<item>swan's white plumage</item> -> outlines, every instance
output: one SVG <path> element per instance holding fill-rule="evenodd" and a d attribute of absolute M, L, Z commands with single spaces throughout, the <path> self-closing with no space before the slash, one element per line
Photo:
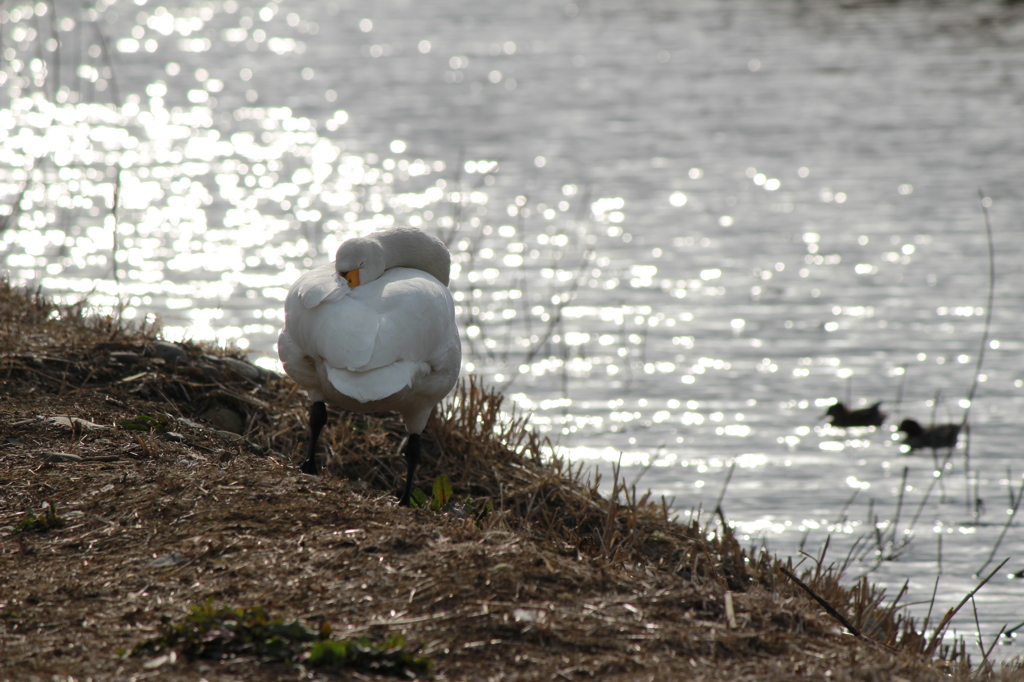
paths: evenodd
<path fill-rule="evenodd" d="M 414 254 L 400 263 L 408 267 L 390 267 L 375 279 L 351 289 L 334 265 L 321 266 L 303 274 L 291 288 L 285 303 L 285 325 L 279 337 L 279 354 L 287 374 L 307 390 L 312 401 L 324 401 L 358 412 L 399 411 L 410 433 L 421 433 L 433 407 L 454 387 L 461 365 L 461 348 L 450 290 L 427 271 L 440 272 L 449 264 L 436 262 L 438 240 L 414 230 L 380 233 L 386 259 L 389 237 L 403 240 L 402 250 Z M 427 240 L 425 250 L 416 249 L 419 240 Z M 420 268 L 417 259 L 427 259 Z M 337 258 L 341 261 L 343 244 Z"/>

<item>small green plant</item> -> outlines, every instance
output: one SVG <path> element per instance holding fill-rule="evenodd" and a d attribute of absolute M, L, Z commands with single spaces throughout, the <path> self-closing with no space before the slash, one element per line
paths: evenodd
<path fill-rule="evenodd" d="M 47 502 L 47 508 L 44 514 L 37 517 L 31 509 L 27 510 L 29 516 L 18 524 L 13 531 L 14 533 L 31 532 L 46 532 L 52 529 L 61 528 L 66 525 L 66 520 L 57 515 L 56 506 L 53 502 Z"/>
<path fill-rule="evenodd" d="M 247 609 L 214 606 L 208 599 L 204 604 L 192 606 L 189 613 L 181 623 L 163 626 L 161 634 L 134 647 L 132 655 L 154 654 L 164 650 L 175 650 L 190 658 L 206 658 L 221 659 L 249 655 L 270 661 L 295 661 L 309 643 L 328 635 L 330 631 L 315 633 L 296 621 L 285 623 L 281 618 L 271 619 L 261 606 Z"/>
<path fill-rule="evenodd" d="M 119 422 L 118 426 L 123 429 L 133 431 L 155 431 L 162 433 L 168 431 L 168 420 L 166 416 L 153 417 L 148 415 L 140 415 L 133 418 Z"/>
<path fill-rule="evenodd" d="M 414 489 L 410 500 L 413 507 L 430 509 L 430 511 L 451 513 L 464 518 L 469 518 L 478 521 L 488 514 L 493 508 L 488 500 L 474 500 L 468 496 L 461 500 L 456 499 L 448 476 L 443 474 L 434 479 L 432 496 L 428 497 L 420 488 Z"/>
<path fill-rule="evenodd" d="M 213 606 L 211 599 L 200 605 L 194 605 L 181 623 L 162 626 L 160 635 L 139 643 L 130 652 L 133 656 L 150 655 L 173 650 L 189 658 L 227 659 L 242 656 L 254 656 L 266 662 L 301 663 L 308 668 L 320 668 L 336 672 L 351 670 L 403 677 L 429 677 L 432 661 L 407 650 L 405 640 L 400 636 L 392 636 L 381 643 L 365 638 L 349 640 L 332 640 L 330 627 L 324 623 L 316 633 L 296 620 L 288 623 L 279 618 L 271 618 L 261 606 L 247 609 Z"/>
<path fill-rule="evenodd" d="M 346 669 L 369 673 L 402 677 L 429 677 L 432 661 L 406 650 L 406 641 L 399 635 L 394 635 L 382 643 L 377 643 L 365 638 L 340 641 L 327 639 L 316 642 L 310 650 L 305 663 L 308 667 L 321 668 L 336 672 L 340 672 Z"/>
<path fill-rule="evenodd" d="M 433 496 L 429 498 L 422 490 L 418 488 L 414 490 L 411 496 L 412 507 L 427 508 L 434 512 L 443 511 L 445 507 L 452 500 L 454 493 L 449 479 L 447 475 L 442 474 L 434 479 L 433 486 Z"/>

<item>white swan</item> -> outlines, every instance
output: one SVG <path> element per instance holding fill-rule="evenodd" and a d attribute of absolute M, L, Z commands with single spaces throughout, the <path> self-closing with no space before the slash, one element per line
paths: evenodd
<path fill-rule="evenodd" d="M 344 241 L 337 251 L 335 262 L 302 274 L 292 287 L 285 302 L 285 323 L 278 340 L 278 352 L 286 373 L 306 390 L 311 400 L 309 446 L 301 470 L 313 474 L 318 472 L 315 454 L 319 434 L 327 419 L 326 401 L 345 409 L 362 413 L 398 411 L 410 435 L 406 448 L 407 480 L 399 504 L 408 505 L 421 450 L 420 435 L 434 406 L 455 386 L 461 366 L 461 346 L 449 284 L 450 254 L 441 241 L 415 228 L 398 228 Z"/>

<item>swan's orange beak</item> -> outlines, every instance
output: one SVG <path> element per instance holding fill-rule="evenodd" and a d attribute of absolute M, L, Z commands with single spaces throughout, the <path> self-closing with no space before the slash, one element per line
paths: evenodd
<path fill-rule="evenodd" d="M 360 285 L 359 269 L 358 268 L 345 272 L 338 272 L 347 282 L 350 288 L 354 288 Z"/>

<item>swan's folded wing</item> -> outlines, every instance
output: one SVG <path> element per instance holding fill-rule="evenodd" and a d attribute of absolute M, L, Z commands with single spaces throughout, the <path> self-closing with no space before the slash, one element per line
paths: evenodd
<path fill-rule="evenodd" d="M 350 288 L 339 279 L 333 265 L 325 265 L 303 273 L 291 288 L 285 302 L 285 328 L 298 352 L 339 368 L 360 368 L 366 365 L 371 357 L 378 326 L 376 312 L 349 296 Z"/>
<path fill-rule="evenodd" d="M 378 312 L 351 296 L 342 300 L 332 302 L 317 309 L 316 322 L 307 338 L 311 340 L 316 353 L 331 367 L 339 369 L 359 370 L 368 369 L 378 337 L 379 317 Z"/>
<path fill-rule="evenodd" d="M 383 311 L 380 316 L 378 337 L 371 365 L 376 366 L 398 361 L 426 362 L 435 367 L 441 359 L 450 352 L 450 346 L 460 343 L 454 315 L 454 305 L 450 291 L 434 278 L 420 274 L 413 277 L 397 278 L 386 285 L 381 299 Z"/>
<path fill-rule="evenodd" d="M 304 307 L 308 309 L 316 307 L 322 303 L 336 301 L 350 291 L 347 285 L 343 286 L 333 266 L 327 265 L 318 267 L 303 274 L 293 287 L 291 293 L 298 297 Z"/>

